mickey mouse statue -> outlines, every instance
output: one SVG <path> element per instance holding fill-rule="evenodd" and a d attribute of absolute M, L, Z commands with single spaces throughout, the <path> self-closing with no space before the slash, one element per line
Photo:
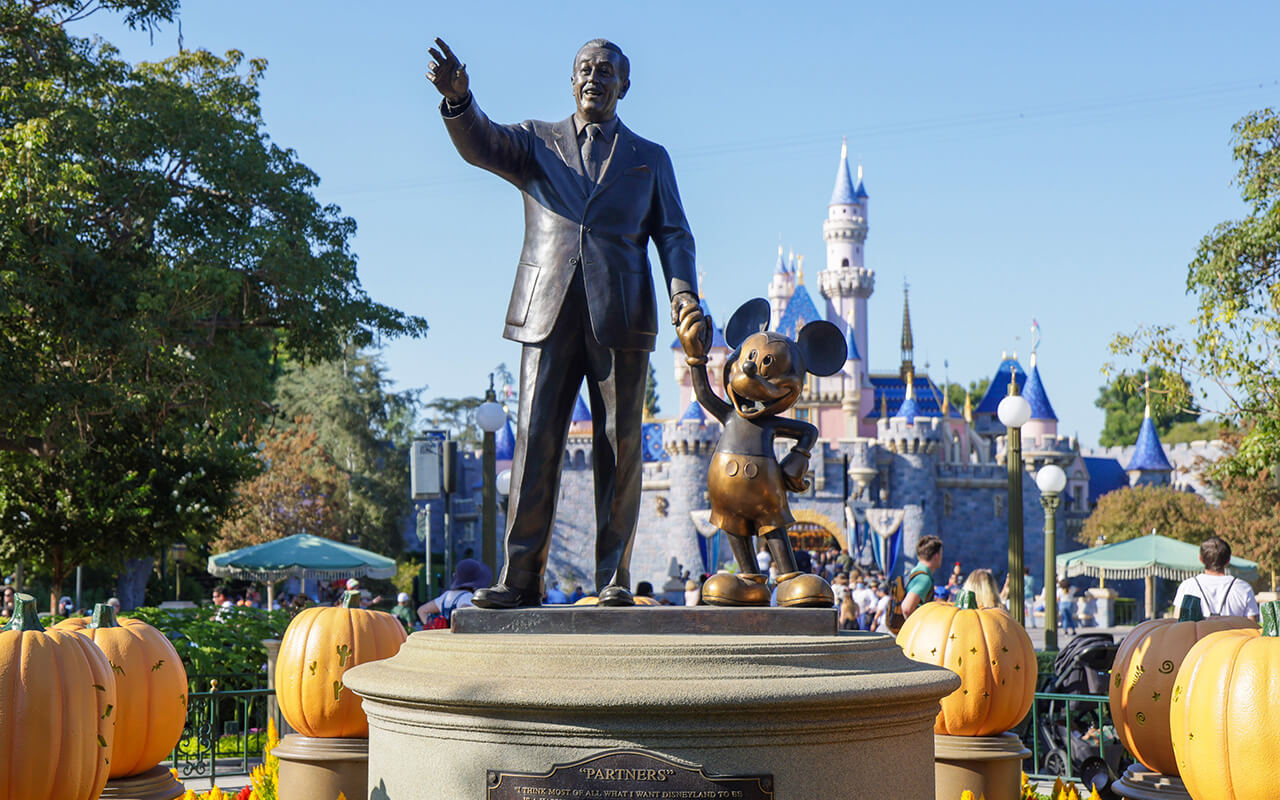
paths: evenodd
<path fill-rule="evenodd" d="M 786 528 L 795 521 L 788 506 L 787 491 L 799 492 L 808 489 L 807 473 L 811 447 L 817 442 L 818 430 L 809 423 L 781 415 L 798 401 L 807 372 L 826 377 L 840 371 L 847 357 L 846 342 L 837 326 L 822 320 L 803 325 L 796 341 L 767 329 L 771 315 L 768 301 L 757 297 L 742 305 L 731 317 L 723 333 L 733 351 L 726 362 L 724 380 L 728 403 L 712 392 L 706 367 L 712 327 L 710 317 L 686 317 L 677 330 L 690 368 L 697 401 L 725 426 L 708 471 L 711 522 L 727 534 L 740 573 L 717 572 L 703 584 L 702 599 L 711 606 L 768 606 L 771 594 L 756 559 L 751 537 L 763 535 L 777 569 L 777 605 L 792 607 L 831 607 L 834 601 L 832 589 L 820 576 L 799 571 Z M 778 437 L 797 440 L 780 464 L 776 459 L 773 440 Z"/>

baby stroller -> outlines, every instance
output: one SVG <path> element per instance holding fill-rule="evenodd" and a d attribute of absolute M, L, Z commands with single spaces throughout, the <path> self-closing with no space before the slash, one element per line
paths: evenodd
<path fill-rule="evenodd" d="M 1036 773 L 1063 776 L 1071 775 L 1088 786 L 1096 787 L 1102 796 L 1111 796 L 1108 789 L 1132 761 L 1115 735 L 1108 710 L 1092 702 L 1046 699 L 1037 701 L 1037 732 L 1040 763 L 1030 765 Z M 1053 673 L 1040 692 L 1060 694 L 1107 695 L 1110 670 L 1119 646 L 1110 634 L 1083 634 L 1073 638 L 1056 656 Z M 1029 729 L 1024 735 L 1024 742 L 1034 755 L 1037 751 L 1029 740 L 1031 733 Z"/>

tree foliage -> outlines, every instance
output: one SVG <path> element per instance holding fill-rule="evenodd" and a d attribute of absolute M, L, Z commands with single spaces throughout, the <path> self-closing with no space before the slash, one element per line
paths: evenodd
<path fill-rule="evenodd" d="M 1174 384 L 1177 398 L 1189 398 L 1190 387 L 1182 377 L 1168 375 L 1165 370 L 1157 366 L 1148 370 L 1138 370 L 1117 376 L 1109 383 L 1101 387 L 1094 405 L 1105 412 L 1104 427 L 1099 436 L 1099 443 L 1104 447 L 1133 445 L 1136 441 L 1145 415 L 1146 403 L 1150 397 L 1152 420 L 1163 442 L 1176 424 L 1197 422 L 1198 413 L 1173 404 L 1170 391 L 1153 388 L 1148 392 L 1143 391 L 1144 382 L 1150 380 L 1152 388 Z"/>
<path fill-rule="evenodd" d="M 1280 568 L 1280 472 L 1274 469 L 1262 469 L 1255 472 L 1225 470 L 1218 473 L 1213 485 L 1221 497 L 1217 522 L 1218 534 L 1232 545 L 1234 555 L 1258 562 L 1261 574 L 1269 579 L 1269 587 L 1275 587 Z M 1225 444 L 1234 450 L 1247 435 L 1232 431 L 1223 436 Z"/>
<path fill-rule="evenodd" d="M 1112 349 L 1118 354 L 1136 356 L 1144 363 L 1165 366 L 1169 378 L 1162 387 L 1176 404 L 1189 408 L 1192 397 L 1174 378 L 1188 377 L 1216 387 L 1227 402 L 1218 414 L 1225 420 L 1248 430 L 1235 453 L 1216 468 L 1220 472 L 1254 475 L 1280 465 L 1280 370 L 1276 370 L 1277 346 L 1280 341 L 1280 115 L 1271 108 L 1248 114 L 1234 125 L 1234 156 L 1239 166 L 1236 178 L 1246 205 L 1245 217 L 1220 223 L 1201 240 L 1187 274 L 1187 292 L 1197 297 L 1198 307 L 1190 337 L 1172 325 L 1148 325 L 1114 339 Z M 1202 402 L 1210 396 L 1201 388 Z"/>
<path fill-rule="evenodd" d="M 309 418 L 298 418 L 292 426 L 267 430 L 257 437 L 258 456 L 263 466 L 261 474 L 239 485 L 229 516 L 224 520 L 214 545 L 217 551 L 222 552 L 302 533 L 338 540 L 345 540 L 348 479 L 320 444 Z"/>
<path fill-rule="evenodd" d="M 1217 510 L 1198 495 L 1166 487 L 1139 486 L 1123 488 L 1103 495 L 1077 535 L 1078 541 L 1089 546 L 1096 544 L 1101 536 L 1108 543 L 1115 543 L 1148 534 L 1154 529 L 1156 533 L 1183 541 L 1198 544 L 1215 533 L 1217 524 Z"/>
<path fill-rule="evenodd" d="M 384 366 L 373 353 L 350 350 L 338 359 L 308 366 L 292 365 L 278 381 L 276 401 L 284 418 L 308 417 L 318 443 L 345 477 L 347 489 L 344 525 L 346 539 L 368 549 L 391 555 L 402 550 L 401 524 L 412 511 L 409 486 L 409 454 L 417 405 L 417 391 L 391 392 Z"/>
<path fill-rule="evenodd" d="M 949 383 L 945 389 L 950 406 L 958 411 L 962 411 L 965 403 L 966 387 L 960 383 Z M 975 407 L 981 401 L 990 385 L 990 378 L 985 377 L 968 383 L 967 390 Z"/>
<path fill-rule="evenodd" d="M 233 51 L 221 58 L 205 51 L 183 51 L 156 64 L 127 65 L 109 44 L 68 34 L 65 25 L 102 9 L 122 13 L 127 24 L 144 28 L 173 20 L 177 0 L 32 0 L 0 3 L 0 321 L 0 466 L 6 490 L 0 498 L 0 551 L 26 559 L 53 559 L 61 572 L 93 554 L 125 556 L 172 541 L 185 530 L 198 539 L 212 532 L 229 495 L 221 488 L 192 490 L 193 504 L 209 510 L 194 518 L 168 486 L 212 474 L 238 476 L 249 463 L 235 445 L 268 408 L 279 353 L 303 360 L 334 358 L 348 345 L 365 346 L 382 336 L 423 334 L 426 322 L 371 301 L 361 288 L 349 244 L 355 223 L 313 196 L 318 177 L 265 134 L 258 89 L 266 64 Z"/>

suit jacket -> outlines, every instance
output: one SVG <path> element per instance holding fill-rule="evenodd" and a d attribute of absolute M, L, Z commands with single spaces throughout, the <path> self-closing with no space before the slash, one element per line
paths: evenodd
<path fill-rule="evenodd" d="M 639 137 L 619 122 L 613 153 L 597 185 L 586 180 L 573 117 L 558 122 L 526 121 L 518 125 L 493 124 L 473 101 L 452 118 L 442 103 L 446 128 L 463 160 L 499 175 L 522 190 L 525 214 L 525 238 L 506 318 L 504 337 L 526 344 L 536 344 L 548 337 L 558 318 L 573 274 L 581 266 L 594 337 L 604 346 L 624 350 L 653 350 L 657 332 L 657 314 L 648 247 L 650 239 L 656 244 L 668 294 L 696 291 L 694 242 L 680 201 L 670 159 L 663 147 Z"/>

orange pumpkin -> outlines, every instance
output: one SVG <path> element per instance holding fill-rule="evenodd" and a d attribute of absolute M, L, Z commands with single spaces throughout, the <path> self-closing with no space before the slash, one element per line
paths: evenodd
<path fill-rule="evenodd" d="M 908 657 L 924 663 L 945 667 L 960 675 L 961 687 L 943 699 L 934 727 L 935 733 L 948 735 L 983 736 L 1002 734 L 1017 725 L 1026 715 L 1032 703 L 1038 668 L 1035 652 L 1028 633 L 1002 608 L 978 608 L 974 592 L 964 592 L 955 606 L 942 602 L 930 602 L 918 607 L 905 621 L 896 641 Z"/>
<path fill-rule="evenodd" d="M 304 610 L 292 620 L 283 637 L 277 662 L 275 683 L 279 707 L 285 718 L 296 730 L 306 736 L 363 738 L 368 736 L 368 724 L 359 698 L 343 685 L 342 674 L 356 665 L 388 658 L 396 654 L 406 638 L 404 627 L 397 618 L 385 612 L 360 609 L 358 591 L 346 591 L 341 607 L 315 607 Z"/>
<path fill-rule="evenodd" d="M 1205 636 L 1221 630 L 1256 627 L 1255 623 L 1243 617 L 1220 616 L 1207 619 L 1203 617 L 1199 597 L 1184 597 L 1178 618 L 1149 620 L 1138 625 L 1123 639 L 1112 667 L 1112 678 L 1109 691 L 1111 713 L 1118 736 L 1125 748 L 1147 768 L 1164 775 L 1178 775 L 1169 729 L 1170 700 L 1177 671 L 1190 648 Z"/>
<path fill-rule="evenodd" d="M 9 624 L 0 634 L 0 796 L 25 800 L 96 800 L 108 780 L 115 733 L 116 682 L 106 656 L 87 638 L 67 630 L 44 630 L 37 616 L 35 598 L 19 592 L 15 599 L 15 611 Z"/>
<path fill-rule="evenodd" d="M 1280 704 L 1280 602 L 1268 602 L 1261 605 L 1262 629 L 1234 629 L 1208 634 L 1188 651 L 1176 676 L 1171 697 L 1170 730 L 1176 763 L 1185 787 L 1196 800 L 1274 800 L 1280 790 Z"/>
<path fill-rule="evenodd" d="M 141 620 L 133 619 L 118 620 L 112 607 L 105 604 L 97 604 L 93 616 L 67 619 L 55 627 L 80 633 L 91 639 L 106 656 L 116 677 L 118 702 L 117 723 L 126 734 L 117 739 L 110 769 L 110 778 L 134 776 L 150 770 L 168 756 L 181 738 L 186 718 L 188 693 L 187 674 L 176 650 L 162 632 Z"/>

